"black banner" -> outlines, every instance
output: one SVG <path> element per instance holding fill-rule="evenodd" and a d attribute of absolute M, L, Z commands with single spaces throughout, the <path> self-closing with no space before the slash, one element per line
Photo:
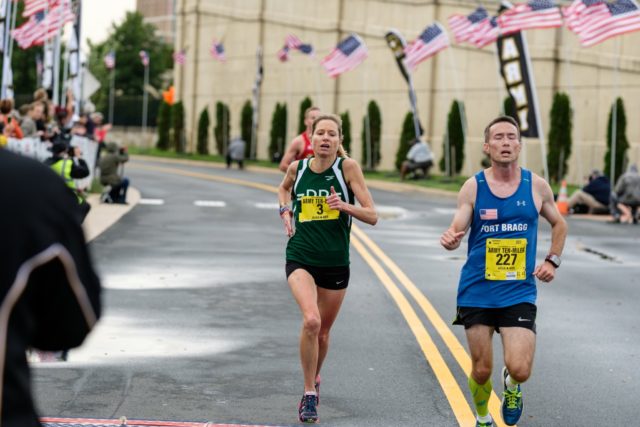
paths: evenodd
<path fill-rule="evenodd" d="M 504 80 L 508 93 L 514 103 L 520 125 L 522 136 L 534 138 L 538 138 L 539 136 L 535 90 L 531 77 L 530 63 L 527 48 L 520 32 L 504 36 L 500 36 L 497 40 L 497 46 L 500 68 L 500 72 Z"/>

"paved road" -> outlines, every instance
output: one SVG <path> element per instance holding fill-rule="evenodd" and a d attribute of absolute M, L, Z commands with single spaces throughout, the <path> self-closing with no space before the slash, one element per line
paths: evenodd
<path fill-rule="evenodd" d="M 127 418 L 248 424 L 296 425 L 296 405 L 302 390 L 297 346 L 300 316 L 285 282 L 283 254 L 286 239 L 276 212 L 274 188 L 280 175 L 134 160 L 126 171 L 142 194 L 143 202 L 90 245 L 104 284 L 105 317 L 84 346 L 73 352 L 68 363 L 42 363 L 35 366 L 34 383 L 41 414 L 52 417 Z M 464 371 L 469 366 L 462 329 L 447 326 L 454 315 L 456 283 L 465 251 L 447 252 L 438 247 L 438 237 L 450 221 L 455 202 L 450 198 L 416 193 L 372 191 L 383 218 L 375 228 L 360 223 L 353 232 L 352 279 L 347 297 L 332 336 L 332 347 L 324 369 L 320 415 L 322 424 L 334 426 L 445 426 L 472 425 Z M 563 265 L 554 284 L 539 286 L 538 352 L 533 376 L 525 387 L 525 413 L 520 426 L 635 425 L 638 400 L 630 389 L 639 379 L 640 346 L 637 305 L 640 298 L 639 253 L 640 228 L 572 219 Z M 538 259 L 542 259 L 549 245 L 549 229 L 545 225 L 540 232 Z M 501 367 L 501 356 L 496 345 L 495 367 Z M 244 186 L 240 180 L 261 183 L 256 187 Z M 496 373 L 493 384 L 501 384 Z"/>

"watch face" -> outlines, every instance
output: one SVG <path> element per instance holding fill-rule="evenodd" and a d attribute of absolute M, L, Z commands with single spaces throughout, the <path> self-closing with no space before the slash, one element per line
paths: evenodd
<path fill-rule="evenodd" d="M 557 268 L 559 267 L 561 263 L 561 258 L 556 255 L 550 255 L 546 257 L 546 261 L 547 260 L 551 263 Z"/>

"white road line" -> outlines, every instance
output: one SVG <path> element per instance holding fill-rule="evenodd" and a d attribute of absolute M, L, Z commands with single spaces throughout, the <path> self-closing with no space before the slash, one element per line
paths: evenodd
<path fill-rule="evenodd" d="M 274 202 L 275 203 L 270 203 L 256 202 L 258 203 L 254 203 L 254 205 L 256 208 L 263 209 L 275 210 L 279 208 L 279 204 Z"/>
<path fill-rule="evenodd" d="M 194 206 L 207 207 L 224 207 L 226 206 L 226 202 L 222 201 L 206 200 L 198 200 L 194 201 Z"/>
<path fill-rule="evenodd" d="M 164 204 L 164 200 L 162 199 L 146 199 L 142 198 L 139 200 L 139 204 L 148 205 L 162 205 Z"/>

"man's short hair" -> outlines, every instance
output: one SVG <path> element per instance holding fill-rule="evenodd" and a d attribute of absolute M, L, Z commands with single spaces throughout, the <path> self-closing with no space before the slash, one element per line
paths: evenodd
<path fill-rule="evenodd" d="M 505 122 L 509 123 L 515 126 L 517 131 L 518 140 L 521 141 L 521 135 L 519 125 L 517 121 L 513 117 L 509 116 L 499 116 L 492 120 L 486 127 L 484 131 L 484 142 L 488 144 L 490 137 L 490 129 L 493 125 L 498 123 Z"/>

